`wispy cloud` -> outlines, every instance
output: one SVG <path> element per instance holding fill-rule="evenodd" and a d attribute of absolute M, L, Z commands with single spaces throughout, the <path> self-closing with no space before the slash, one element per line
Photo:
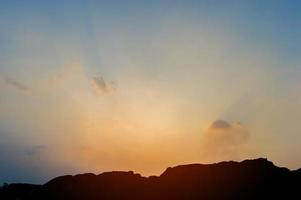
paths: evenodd
<path fill-rule="evenodd" d="M 41 152 L 45 149 L 45 146 L 43 145 L 36 145 L 32 146 L 25 150 L 26 155 L 31 156 L 33 156 Z"/>
<path fill-rule="evenodd" d="M 4 79 L 5 83 L 15 88 L 16 89 L 23 91 L 27 91 L 31 89 L 26 85 L 11 77 L 4 77 Z"/>
<path fill-rule="evenodd" d="M 110 81 L 111 82 L 106 82 L 102 76 L 98 76 L 100 77 L 95 77 L 92 79 L 92 83 L 94 87 L 94 88 L 103 93 L 108 93 L 115 90 L 115 86 L 114 82 Z"/>
<path fill-rule="evenodd" d="M 94 77 L 93 80 L 94 85 L 100 90 L 103 92 L 106 92 L 104 93 L 108 92 L 108 87 L 106 83 L 103 78 L 104 77 Z"/>

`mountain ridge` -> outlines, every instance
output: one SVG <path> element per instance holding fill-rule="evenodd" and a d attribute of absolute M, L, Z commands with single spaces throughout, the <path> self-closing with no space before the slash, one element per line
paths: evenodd
<path fill-rule="evenodd" d="M 290 170 L 284 167 L 277 167 L 270 161 L 264 158 L 246 160 L 239 162 L 231 161 L 227 161 L 211 164 L 190 164 L 168 167 L 161 175 L 145 177 L 132 171 L 117 171 L 105 172 L 97 175 L 90 173 L 60 176 L 53 179 L 42 185 L 32 186 L 24 190 L 24 185 L 18 189 L 12 187 L 12 184 L 8 185 L 6 189 L 1 189 L 0 194 L 0 198 L 5 200 L 12 199 L 32 200 L 41 199 L 51 200 L 54 199 L 88 199 L 110 199 L 114 200 L 121 199 L 194 199 L 264 199 L 277 198 L 292 199 L 300 196 L 301 180 L 301 168 L 297 170 Z"/>

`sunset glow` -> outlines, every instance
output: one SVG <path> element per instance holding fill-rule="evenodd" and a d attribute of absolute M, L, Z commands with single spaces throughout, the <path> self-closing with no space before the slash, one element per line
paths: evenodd
<path fill-rule="evenodd" d="M 166 167 L 188 163 L 212 163 L 224 160 L 238 160 L 263 156 L 273 160 L 276 164 L 294 169 L 301 165 L 301 137 L 299 126 L 301 115 L 301 103 L 300 88 L 301 82 L 300 37 L 301 29 L 297 25 L 300 21 L 300 4 L 294 8 L 284 6 L 278 1 L 274 4 L 257 1 L 249 1 L 215 4 L 211 1 L 190 1 L 186 3 L 178 1 L 135 1 L 114 3 L 99 1 L 53 1 L 51 5 L 35 1 L 31 4 L 6 1 L 0 7 L 0 138 L 0 156 L 1 168 L 0 180 L 42 182 L 56 175 L 89 172 L 98 173 L 109 170 L 133 170 L 147 176 L 160 174 Z"/>

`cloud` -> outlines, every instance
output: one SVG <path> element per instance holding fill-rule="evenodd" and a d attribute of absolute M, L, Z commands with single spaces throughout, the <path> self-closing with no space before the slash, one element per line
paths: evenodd
<path fill-rule="evenodd" d="M 32 146 L 26 149 L 25 151 L 26 155 L 31 156 L 33 156 L 41 152 L 45 149 L 45 146 L 43 145 L 35 145 L 33 146 Z"/>
<path fill-rule="evenodd" d="M 108 88 L 106 83 L 103 78 L 104 77 L 94 77 L 93 80 L 93 82 L 98 89 L 106 93 L 107 91 L 108 93 Z"/>
<path fill-rule="evenodd" d="M 209 162 L 216 162 L 222 160 L 236 160 L 240 158 L 240 154 L 242 153 L 244 146 L 247 142 L 249 134 L 247 130 L 243 127 L 241 123 L 237 122 L 233 123 L 230 123 L 224 120 L 216 120 L 208 128 L 203 135 L 202 140 L 202 155 L 204 159 Z"/>
<path fill-rule="evenodd" d="M 106 82 L 103 77 L 99 76 L 101 77 L 95 77 L 92 79 L 92 83 L 94 87 L 97 91 L 99 91 L 103 93 L 108 93 L 115 90 L 115 83 L 111 81 L 112 82 Z"/>
<path fill-rule="evenodd" d="M 231 128 L 231 125 L 227 122 L 223 120 L 217 120 L 215 121 L 211 124 L 210 129 L 226 129 Z"/>
<path fill-rule="evenodd" d="M 24 91 L 28 91 L 29 89 L 29 87 L 22 83 L 10 77 L 4 77 L 4 79 L 5 83 L 19 90 Z"/>

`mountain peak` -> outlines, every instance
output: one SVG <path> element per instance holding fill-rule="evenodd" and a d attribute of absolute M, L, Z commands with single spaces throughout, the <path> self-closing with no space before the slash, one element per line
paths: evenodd
<path fill-rule="evenodd" d="M 195 172 L 193 171 L 197 171 L 199 172 L 203 170 L 211 170 L 219 168 L 223 168 L 225 169 L 230 168 L 234 169 L 235 168 L 241 168 L 245 167 L 252 168 L 252 167 L 257 168 L 268 168 L 266 167 L 273 168 L 273 167 L 277 168 L 273 163 L 266 158 L 258 158 L 256 159 L 250 159 L 239 162 L 233 161 L 223 161 L 218 163 L 208 164 L 193 164 L 181 165 L 173 167 L 169 167 L 160 175 L 163 176 L 167 176 L 168 174 L 175 173 L 182 173 L 180 172 L 187 173 L 188 170 L 190 174 L 191 173 Z"/>

